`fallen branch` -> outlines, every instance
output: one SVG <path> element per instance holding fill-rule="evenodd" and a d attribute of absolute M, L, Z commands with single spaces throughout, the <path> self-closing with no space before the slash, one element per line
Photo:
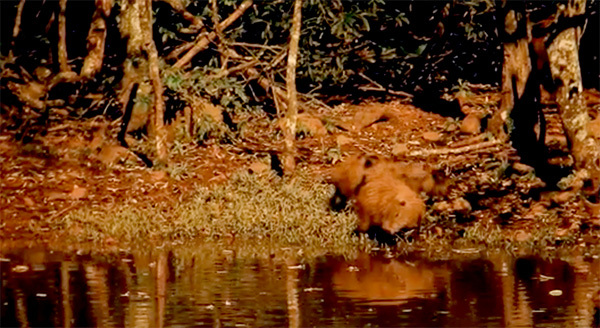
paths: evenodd
<path fill-rule="evenodd" d="M 218 73 L 206 77 L 206 80 L 214 80 L 218 79 L 223 78 L 232 74 L 240 71 L 244 71 L 250 68 L 255 66 L 259 63 L 257 60 L 253 60 L 245 63 L 243 63 L 237 66 L 226 69 L 221 69 Z"/>
<path fill-rule="evenodd" d="M 169 60 L 178 58 L 181 54 L 190 49 L 194 46 L 194 43 L 190 42 L 186 43 L 183 43 L 178 46 L 165 57 L 166 60 Z M 202 38 L 203 37 L 209 33 L 206 32 L 202 32 L 198 37 L 198 39 Z"/>
<path fill-rule="evenodd" d="M 440 155 L 461 154 L 484 149 L 504 144 L 504 142 L 497 140 L 492 140 L 494 141 L 489 141 L 467 146 L 456 148 L 441 148 L 431 149 L 415 150 L 408 153 L 408 156 L 420 157 L 424 157 L 434 155 Z"/>
<path fill-rule="evenodd" d="M 278 97 L 281 102 L 283 106 L 282 110 L 287 108 L 286 102 L 287 96 L 287 92 L 277 85 L 266 77 L 262 76 L 258 70 L 254 68 L 250 68 L 246 71 L 247 76 L 249 80 L 258 79 L 258 84 L 268 93 L 271 89 L 275 97 Z"/>
<path fill-rule="evenodd" d="M 466 139 L 451 143 L 448 144 L 449 148 L 458 148 L 475 144 L 479 143 L 484 142 L 487 137 L 488 139 L 488 135 L 484 133 L 485 134 L 480 134 Z"/>
<path fill-rule="evenodd" d="M 359 87 L 360 90 L 367 91 L 375 91 L 386 92 L 393 95 L 406 97 L 407 98 L 413 98 L 413 95 L 402 91 L 391 90 L 383 87 L 383 86 L 370 78 L 363 73 L 361 72 L 357 74 L 371 83 L 375 86 L 374 87 L 364 86 Z"/>
<path fill-rule="evenodd" d="M 273 45 L 258 44 L 242 42 L 229 42 L 228 45 L 233 46 L 237 46 L 251 48 L 259 48 L 268 50 L 272 50 L 272 51 L 277 53 L 284 49 L 284 47 Z"/>

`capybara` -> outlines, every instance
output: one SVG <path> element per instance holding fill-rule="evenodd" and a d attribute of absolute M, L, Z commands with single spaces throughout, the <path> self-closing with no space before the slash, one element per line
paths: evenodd
<path fill-rule="evenodd" d="M 365 182 L 366 176 L 366 171 L 373 165 L 374 161 L 378 161 L 377 157 L 364 155 L 354 155 L 339 163 L 333 170 L 331 174 L 331 182 L 336 188 L 335 193 L 331 200 L 331 207 L 336 210 L 342 210 L 346 205 L 347 201 L 352 200 L 358 187 Z"/>
<path fill-rule="evenodd" d="M 358 191 L 358 193 L 355 197 L 356 207 L 359 219 L 357 230 L 361 232 L 367 232 L 371 226 L 381 227 L 383 230 L 392 235 L 404 228 L 414 228 L 418 227 L 425 212 L 425 204 L 423 199 L 413 190 L 400 180 L 392 178 L 386 178 L 382 176 L 371 176 Z"/>
<path fill-rule="evenodd" d="M 437 183 L 429 167 L 420 164 L 410 163 L 400 163 L 383 160 L 378 160 L 372 167 L 372 172 L 377 172 L 377 174 L 385 174 L 389 176 L 391 175 L 397 179 L 401 180 L 413 190 L 418 193 L 424 192 L 428 195 L 435 192 L 437 195 Z"/>
<path fill-rule="evenodd" d="M 350 198 L 357 193 L 355 189 L 364 183 L 367 175 L 372 176 L 374 175 L 389 178 L 394 178 L 402 181 L 413 190 L 418 193 L 423 192 L 430 196 L 436 196 L 446 193 L 447 183 L 443 181 L 438 174 L 434 175 L 432 170 L 429 166 L 415 163 L 402 163 L 385 160 L 373 155 L 362 155 L 355 155 L 350 157 L 335 167 L 331 175 L 331 181 L 336 187 L 338 195 L 343 197 Z"/>
<path fill-rule="evenodd" d="M 434 189 L 435 181 L 432 175 L 421 166 L 414 164 L 400 164 L 380 159 L 375 156 L 355 155 L 340 163 L 333 171 L 331 175 L 331 181 L 336 187 L 336 193 L 332 199 L 331 206 L 338 210 L 348 200 L 353 200 L 359 217 L 358 231 L 366 232 L 372 226 L 379 227 L 390 234 L 394 234 L 404 228 L 411 228 L 418 227 L 425 211 L 425 203 L 418 193 L 422 191 L 429 192 Z"/>

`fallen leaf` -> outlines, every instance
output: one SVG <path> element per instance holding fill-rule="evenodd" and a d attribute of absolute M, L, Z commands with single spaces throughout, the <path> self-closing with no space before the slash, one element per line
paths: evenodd
<path fill-rule="evenodd" d="M 518 242 L 523 242 L 528 241 L 531 237 L 531 233 L 521 230 L 520 230 L 516 232 L 514 239 Z"/>
<path fill-rule="evenodd" d="M 435 142 L 440 140 L 442 138 L 442 134 L 437 132 L 432 131 L 428 131 L 423 133 L 422 136 L 424 140 L 429 141 Z"/>
<path fill-rule="evenodd" d="M 27 207 L 32 207 L 36 204 L 34 202 L 30 197 L 26 196 L 23 199 L 23 201 Z"/>
<path fill-rule="evenodd" d="M 306 129 L 308 133 L 312 136 L 318 137 L 327 135 L 327 131 L 321 120 L 317 117 L 307 114 L 303 113 L 298 115 L 297 120 L 297 130 L 302 129 Z"/>
<path fill-rule="evenodd" d="M 353 141 L 353 139 L 348 137 L 344 135 L 338 135 L 336 138 L 337 143 L 340 147 L 341 146 L 349 144 Z"/>
<path fill-rule="evenodd" d="M 588 123 L 588 127 L 590 135 L 594 138 L 596 139 L 600 139 L 600 115 Z"/>
<path fill-rule="evenodd" d="M 126 159 L 129 154 L 129 150 L 124 147 L 116 145 L 105 145 L 97 156 L 100 161 L 106 165 L 116 164 L 121 161 Z"/>
<path fill-rule="evenodd" d="M 572 198 L 576 196 L 576 193 L 572 191 L 564 191 L 562 192 L 557 192 L 553 193 L 551 197 L 551 201 L 557 204 L 562 204 L 567 202 L 571 200 Z"/>
<path fill-rule="evenodd" d="M 167 174 L 165 171 L 161 171 L 159 170 L 157 171 L 152 171 L 150 174 L 151 178 L 154 182 L 158 182 L 166 179 L 167 178 Z"/>
<path fill-rule="evenodd" d="M 512 165 L 512 166 L 515 171 L 521 174 L 527 174 L 531 172 L 533 172 L 534 168 L 528 165 L 522 163 L 516 162 Z"/>
<path fill-rule="evenodd" d="M 47 200 L 51 201 L 54 200 L 58 199 L 62 199 L 66 198 L 66 194 L 62 192 L 52 191 L 51 191 L 46 194 Z"/>
<path fill-rule="evenodd" d="M 460 131 L 465 134 L 475 134 L 480 133 L 481 128 L 481 124 L 479 116 L 477 113 L 471 112 L 473 113 L 468 114 L 463 120 L 460 127 Z"/>
<path fill-rule="evenodd" d="M 387 114 L 385 109 L 381 107 L 372 107 L 356 112 L 356 113 L 353 119 L 354 125 L 356 127 L 357 131 L 373 124 L 388 119 Z"/>
<path fill-rule="evenodd" d="M 75 184 L 73 187 L 73 189 L 69 195 L 72 199 L 79 199 L 87 197 L 88 191 L 88 189 L 84 187 L 79 187 L 79 186 Z"/>
<path fill-rule="evenodd" d="M 403 143 L 397 143 L 399 144 L 395 144 L 392 149 L 392 155 L 396 157 L 399 157 L 406 154 L 409 150 L 407 144 Z"/>
<path fill-rule="evenodd" d="M 266 172 L 271 169 L 270 165 L 267 164 L 259 161 L 257 161 L 250 164 L 249 169 L 251 172 L 252 173 L 261 174 Z"/>

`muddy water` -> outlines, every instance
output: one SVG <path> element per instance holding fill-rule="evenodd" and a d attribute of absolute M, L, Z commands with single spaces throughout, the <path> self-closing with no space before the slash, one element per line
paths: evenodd
<path fill-rule="evenodd" d="M 169 327 L 173 326 L 258 327 L 274 326 L 278 327 L 331 326 L 479 327 L 483 326 L 590 327 L 598 324 L 598 313 L 600 282 L 600 261 L 597 256 L 577 257 L 567 260 L 514 257 L 506 255 L 478 256 L 468 260 L 441 261 L 433 262 L 414 257 L 409 259 L 377 255 L 358 254 L 349 259 L 325 256 L 313 259 L 298 259 L 297 252 L 291 251 L 265 256 L 249 256 L 222 249 L 194 248 L 115 253 L 103 256 L 30 250 L 13 251 L 2 254 L 1 271 L 1 326 L 82 326 Z"/>

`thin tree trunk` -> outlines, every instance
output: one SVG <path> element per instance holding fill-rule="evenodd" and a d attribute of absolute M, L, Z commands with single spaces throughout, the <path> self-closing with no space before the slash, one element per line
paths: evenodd
<path fill-rule="evenodd" d="M 503 55 L 500 108 L 493 115 L 488 124 L 488 130 L 498 139 L 504 141 L 508 140 L 509 134 L 507 127 L 507 123 L 515 104 L 513 89 L 515 89 L 519 97 L 523 95 L 527 81 L 532 71 L 529 49 L 527 16 L 524 8 L 512 8 L 511 4 L 503 0 L 497 10 L 504 15 L 500 20 L 501 24 L 499 32 L 501 40 L 503 44 Z M 513 85 L 513 76 L 515 79 L 516 85 Z"/>
<path fill-rule="evenodd" d="M 106 19 L 110 14 L 112 8 L 113 2 L 112 0 L 96 0 L 96 10 L 94 13 L 87 39 L 87 44 L 88 54 L 84 61 L 80 74 L 81 77 L 86 78 L 91 78 L 100 71 L 103 63 L 106 37 L 107 32 Z"/>
<path fill-rule="evenodd" d="M 17 13 L 15 19 L 15 23 L 13 29 L 12 39 L 11 43 L 11 47 L 8 58 L 10 63 L 13 59 L 14 54 L 13 51 L 16 45 L 16 39 L 18 36 L 20 32 L 21 19 L 22 15 L 23 7 L 24 9 L 25 0 L 20 0 L 20 1 L 17 8 Z"/>
<path fill-rule="evenodd" d="M 295 135 L 298 111 L 298 106 L 296 84 L 296 71 L 298 52 L 298 47 L 301 29 L 301 20 L 302 0 L 295 0 L 290 39 L 286 77 L 287 97 L 288 104 L 284 127 L 285 143 L 284 170 L 285 174 L 291 174 L 295 168 Z"/>
<path fill-rule="evenodd" d="M 66 10 L 67 0 L 60 0 L 60 10 L 58 23 L 59 27 L 58 59 L 61 72 L 67 72 L 71 71 L 71 70 L 68 64 L 67 44 L 66 37 Z"/>
<path fill-rule="evenodd" d="M 160 74 L 158 54 L 153 38 L 152 31 L 152 24 L 153 20 L 152 13 L 152 0 L 145 0 L 145 4 L 143 8 L 145 14 L 143 19 L 145 35 L 145 47 L 148 54 L 149 68 L 149 76 L 152 82 L 154 97 L 154 111 L 153 120 L 155 135 L 156 150 L 159 164 L 167 164 L 168 155 L 166 145 L 167 132 L 164 123 L 164 116 L 165 106 L 163 94 L 163 86 Z"/>
<path fill-rule="evenodd" d="M 502 71 L 502 79 L 500 108 L 493 116 L 490 121 L 488 129 L 500 140 L 504 141 L 508 140 L 508 135 L 505 131 L 505 126 L 508 119 L 514 106 L 513 91 L 515 87 L 519 96 L 523 94 L 526 82 L 531 70 L 531 62 L 529 56 L 528 42 L 527 39 L 519 39 L 518 41 L 504 44 L 504 57 Z M 515 76 L 516 85 L 513 85 L 512 77 Z"/>
<path fill-rule="evenodd" d="M 120 83 L 121 85 L 118 94 L 118 99 L 122 107 L 122 114 L 127 116 L 126 109 L 131 97 L 135 98 L 136 94 L 131 94 L 133 86 L 140 83 L 145 75 L 147 64 L 145 60 L 140 60 L 134 65 L 134 59 L 138 58 L 142 59 L 141 57 L 143 42 L 143 29 L 140 24 L 140 1 L 132 1 L 125 0 L 120 2 L 120 11 L 119 28 L 122 37 L 127 40 L 127 58 L 123 64 L 123 69 L 124 75 Z M 128 129 L 125 125 L 123 129 Z"/>
<path fill-rule="evenodd" d="M 217 35 L 218 41 L 217 45 L 220 56 L 221 64 L 221 69 L 226 69 L 227 62 L 223 45 L 222 30 L 220 27 L 219 21 L 220 21 L 218 13 L 218 7 L 217 0 L 211 0 L 212 18 L 214 28 Z"/>

